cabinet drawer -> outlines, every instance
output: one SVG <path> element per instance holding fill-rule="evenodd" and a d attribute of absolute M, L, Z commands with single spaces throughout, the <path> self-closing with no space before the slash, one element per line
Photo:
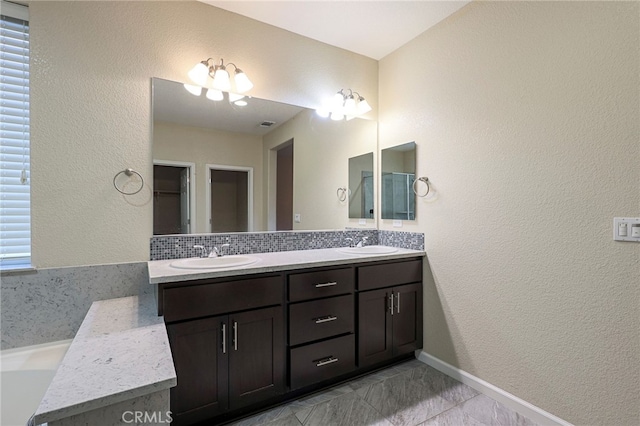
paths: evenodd
<path fill-rule="evenodd" d="M 163 300 L 163 314 L 166 322 L 216 315 L 266 306 L 282 304 L 282 276 L 274 276 L 225 282 L 214 283 L 164 289 Z"/>
<path fill-rule="evenodd" d="M 354 331 L 354 299 L 353 295 L 341 296 L 290 305 L 289 310 L 289 342 L 292 346 L 345 333 L 349 333 Z"/>
<path fill-rule="evenodd" d="M 343 268 L 294 274 L 289 274 L 289 300 L 293 302 L 348 293 L 352 292 L 354 288 L 354 270 L 351 268 Z"/>
<path fill-rule="evenodd" d="M 367 290 L 418 282 L 422 282 L 422 259 L 414 260 L 358 267 L 358 290 Z"/>
<path fill-rule="evenodd" d="M 291 374 L 291 388 L 296 389 L 341 375 L 349 372 L 355 370 L 355 335 L 349 335 L 321 342 L 300 347 L 290 351 Z"/>

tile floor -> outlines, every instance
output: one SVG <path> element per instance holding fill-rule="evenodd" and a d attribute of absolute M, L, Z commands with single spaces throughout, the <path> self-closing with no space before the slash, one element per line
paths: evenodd
<path fill-rule="evenodd" d="M 481 426 L 486 425 L 509 426 L 535 426 L 534 422 L 484 395 L 417 360 L 411 360 L 403 363 L 266 411 L 234 423 L 233 426 L 255 426 L 259 425 L 280 426 L 446 426 Z"/>

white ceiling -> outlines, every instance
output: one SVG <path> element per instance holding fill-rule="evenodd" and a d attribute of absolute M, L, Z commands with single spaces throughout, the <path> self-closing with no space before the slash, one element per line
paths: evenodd
<path fill-rule="evenodd" d="M 205 3 L 335 46 L 378 60 L 395 50 L 466 5 L 470 1 L 435 1 L 425 0 L 403 1 L 363 1 L 359 0 L 343 1 L 324 0 L 318 1 L 299 0 L 279 1 L 239 1 L 199 0 Z"/>

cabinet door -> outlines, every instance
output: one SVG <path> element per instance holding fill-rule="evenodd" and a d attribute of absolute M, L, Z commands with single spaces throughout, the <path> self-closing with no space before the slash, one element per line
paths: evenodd
<path fill-rule="evenodd" d="M 392 317 L 390 311 L 390 297 L 392 289 L 375 290 L 358 293 L 358 355 L 359 367 L 363 367 L 375 364 L 389 359 L 393 356 L 392 335 Z"/>
<path fill-rule="evenodd" d="M 168 325 L 167 330 L 177 376 L 177 386 L 170 389 L 170 403 L 176 424 L 184 424 L 216 415 L 225 410 L 228 405 L 227 375 L 228 349 L 223 354 L 223 327 L 225 323 L 226 316 L 221 316 Z"/>
<path fill-rule="evenodd" d="M 231 327 L 229 357 L 229 384 L 230 406 L 232 410 L 283 393 L 284 387 L 284 331 L 282 306 L 256 310 L 230 315 L 230 323 Z"/>
<path fill-rule="evenodd" d="M 393 352 L 394 356 L 412 352 L 422 347 L 422 287 L 420 283 L 395 287 L 392 289 L 394 293 L 393 332 Z"/>

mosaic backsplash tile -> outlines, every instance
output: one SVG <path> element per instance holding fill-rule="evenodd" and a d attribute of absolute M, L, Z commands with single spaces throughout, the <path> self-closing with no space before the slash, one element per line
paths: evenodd
<path fill-rule="evenodd" d="M 213 247 L 220 247 L 226 243 L 230 245 L 223 254 L 243 254 L 273 252 L 297 250 L 308 250 L 349 246 L 349 237 L 356 243 L 366 236 L 368 245 L 375 245 L 379 244 L 420 250 L 424 250 L 424 234 L 416 233 L 355 229 L 347 229 L 336 231 L 287 231 L 240 233 L 202 234 L 192 234 L 161 236 L 155 236 L 151 238 L 150 247 L 150 260 L 163 260 L 194 257 L 200 255 L 200 249 L 196 249 L 193 245 L 202 245 L 208 248 Z M 380 238 L 384 238 L 384 243 Z"/>
<path fill-rule="evenodd" d="M 390 231 L 380 230 L 378 233 L 378 244 L 388 246 L 417 250 L 424 250 L 424 233 Z"/>

